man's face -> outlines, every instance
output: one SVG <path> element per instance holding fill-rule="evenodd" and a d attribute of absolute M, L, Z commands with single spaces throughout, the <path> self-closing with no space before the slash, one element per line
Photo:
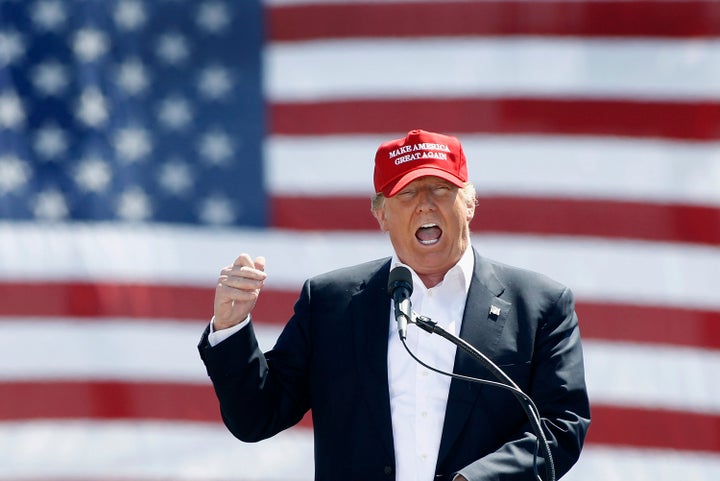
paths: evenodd
<path fill-rule="evenodd" d="M 391 198 L 386 198 L 382 207 L 374 212 L 382 230 L 388 232 L 395 251 L 402 262 L 412 267 L 421 277 L 428 276 L 441 280 L 447 271 L 458 262 L 468 244 L 469 223 L 474 214 L 474 201 L 465 199 L 458 187 L 443 179 L 427 176 L 413 181 Z"/>

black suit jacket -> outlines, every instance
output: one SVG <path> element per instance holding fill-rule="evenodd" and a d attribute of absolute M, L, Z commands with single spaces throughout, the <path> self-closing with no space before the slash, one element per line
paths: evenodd
<path fill-rule="evenodd" d="M 315 450 L 315 479 L 319 481 L 356 480 L 393 480 L 395 463 L 387 372 L 388 327 L 390 304 L 387 288 L 390 259 L 379 260 L 323 274 L 305 282 L 294 312 L 273 349 L 264 355 L 258 348 L 252 324 L 216 346 L 210 348 L 205 330 L 198 349 L 215 387 L 225 424 L 236 437 L 247 442 L 263 440 L 299 422 L 308 409 L 312 410 Z M 574 464 L 580 453 L 589 424 L 590 412 L 584 377 L 582 350 L 572 294 L 567 288 L 542 275 L 484 259 L 475 251 L 475 264 L 460 335 L 500 366 L 538 406 L 552 451 L 558 478 Z M 531 480 L 534 436 L 523 410 L 512 394 L 502 389 L 452 379 L 436 470 L 436 479 L 451 479 L 454 473 L 461 472 L 468 480 Z M 458 348 L 453 372 L 494 380 L 488 371 Z M 490 306 L 500 307 L 500 315 L 490 315 Z M 545 476 L 542 459 L 538 471 Z"/>

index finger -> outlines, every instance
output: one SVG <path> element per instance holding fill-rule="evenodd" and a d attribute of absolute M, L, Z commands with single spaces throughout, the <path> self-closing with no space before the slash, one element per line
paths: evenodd
<path fill-rule="evenodd" d="M 242 253 L 233 263 L 233 266 L 244 267 L 248 267 L 255 268 L 255 265 L 250 255 L 246 253 Z"/>
<path fill-rule="evenodd" d="M 257 256 L 259 257 L 256 257 L 254 263 L 254 267 L 259 270 L 264 272 L 265 270 L 266 261 L 265 257 L 261 256 Z"/>

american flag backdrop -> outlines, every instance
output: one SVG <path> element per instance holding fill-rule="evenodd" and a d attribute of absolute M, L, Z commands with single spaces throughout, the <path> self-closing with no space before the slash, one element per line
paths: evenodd
<path fill-rule="evenodd" d="M 213 288 L 219 271 L 242 252 L 267 256 L 268 280 L 253 317 L 262 345 L 269 348 L 285 322 L 304 278 L 333 268 L 389 255 L 390 244 L 369 213 L 374 151 L 379 144 L 417 127 L 457 135 L 464 144 L 480 203 L 472 225 L 474 245 L 487 257 L 546 273 L 573 288 L 577 298 L 593 417 L 585 451 L 566 479 L 578 481 L 720 480 L 720 2 L 709 0 L 505 1 L 207 0 L 0 0 L 0 480 L 205 480 L 302 481 L 313 479 L 313 447 L 309 415 L 300 425 L 257 445 L 238 442 L 221 424 L 217 404 L 195 346 L 212 313 Z"/>

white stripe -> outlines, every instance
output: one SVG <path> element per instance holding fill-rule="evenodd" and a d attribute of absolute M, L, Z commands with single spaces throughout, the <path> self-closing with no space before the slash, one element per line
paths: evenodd
<path fill-rule="evenodd" d="M 651 408 L 672 409 L 720 414 L 720 383 L 710 381 L 717 377 L 717 370 L 720 366 L 720 351 L 700 349 L 612 342 L 585 341 L 584 345 L 586 368 L 586 375 L 591 403 Z"/>
<path fill-rule="evenodd" d="M 0 351 L 0 379 L 17 381 L 78 379 L 177 382 L 208 384 L 209 380 L 196 348 L 203 330 L 209 321 L 209 317 L 194 324 L 152 320 L 112 320 L 97 322 L 76 319 L 50 320 L 39 318 L 6 319 L 0 323 L 0 339 L 5 348 Z M 265 350 L 271 348 L 280 331 L 278 327 L 259 324 L 258 335 L 259 346 Z"/>
<path fill-rule="evenodd" d="M 28 480 L 41 478 L 91 480 L 112 478 L 157 480 L 166 479 L 214 481 L 242 479 L 248 481 L 307 481 L 313 478 L 313 444 L 310 430 L 292 429 L 260 443 L 248 444 L 235 440 L 222 426 L 206 424 L 132 423 L 57 422 L 40 421 L 36 422 L 0 424 L 0 479 Z M 660 450 L 600 447 L 591 445 L 585 448 L 578 462 L 563 479 L 567 481 L 672 481 L 678 480 L 715 481 L 720 470 L 720 456 L 713 454 Z"/>
<path fill-rule="evenodd" d="M 717 274 L 720 270 L 720 247 L 712 247 L 636 241 L 615 241 L 599 239 L 539 238 L 503 236 L 473 236 L 474 242 L 481 254 L 514 265 L 540 272 L 558 280 L 571 288 L 579 300 L 610 301 L 641 305 L 674 306 L 695 309 L 720 309 L 720 298 L 717 294 Z"/>
<path fill-rule="evenodd" d="M 705 453 L 684 452 L 669 450 L 646 450 L 627 448 L 617 448 L 589 446 L 583 452 L 577 464 L 562 480 L 567 481 L 588 481 L 592 480 L 603 481 L 676 481 L 680 480 L 693 481 L 717 481 L 720 470 L 720 455 Z"/>
<path fill-rule="evenodd" d="M 529 195 L 579 199 L 602 199 L 720 206 L 720 143 L 705 143 L 589 137 L 576 137 L 461 135 L 460 139 L 467 157 L 470 180 L 476 186 L 479 195 Z M 348 135 L 341 136 L 297 137 L 271 136 L 265 144 L 267 183 L 270 192 L 276 195 L 353 195 L 370 199 L 374 192 L 372 181 L 375 150 L 383 142 L 406 135 L 404 132 L 381 136 Z"/>
<path fill-rule="evenodd" d="M 271 195 L 298 195 L 307 194 L 320 196 L 329 195 L 347 195 L 364 196 L 369 200 L 374 193 L 372 181 L 373 177 L 373 161 L 376 150 L 381 143 L 405 134 L 399 133 L 382 137 L 357 135 L 343 136 L 269 136 L 264 144 L 264 161 L 266 185 Z"/>
<path fill-rule="evenodd" d="M 313 446 L 311 434 L 306 430 L 290 430 L 260 444 L 248 444 L 238 441 L 221 425 L 209 424 L 133 422 L 111 422 L 100 423 L 77 421 L 60 422 L 40 421 L 23 423 L 0 423 L 0 479 L 71 479 L 100 480 L 104 479 L 209 480 L 307 481 L 313 478 Z"/>
<path fill-rule="evenodd" d="M 81 379 L 208 383 L 207 375 L 195 347 L 204 326 L 202 320 L 196 325 L 185 323 L 133 322 L 43 322 L 39 318 L 21 321 L 0 323 L 0 345 L 5 346 L 0 352 L 0 380 L 44 380 Z M 588 389 L 593 402 L 614 405 L 655 407 L 720 414 L 720 384 L 709 382 L 720 369 L 720 351 L 662 346 L 649 346 L 627 343 L 584 341 Z M 261 347 L 266 350 L 273 345 L 280 328 L 255 322 Z"/>
<path fill-rule="evenodd" d="M 720 40 L 634 40 L 521 37 L 499 37 L 342 40 L 270 43 L 264 54 L 265 90 L 270 100 L 277 102 L 310 101 L 339 99 L 456 98 L 479 96 L 509 96 L 607 98 L 636 100 L 641 99 L 720 99 Z"/>
<path fill-rule="evenodd" d="M 277 230 L 209 229 L 171 226 L 69 225 L 44 226 L 40 224 L 0 223 L 0 280 L 41 280 L 93 279 L 101 281 L 165 283 L 176 285 L 190 284 L 212 288 L 222 267 L 230 264 L 242 251 L 267 257 L 268 288 L 298 290 L 306 278 L 332 269 L 389 255 L 392 251 L 389 241 L 383 233 L 297 232 Z M 652 242 L 550 237 L 475 235 L 472 241 L 483 255 L 510 264 L 544 273 L 571 287 L 580 299 L 714 309 L 720 309 L 716 275 L 720 270 L 720 247 Z"/>

